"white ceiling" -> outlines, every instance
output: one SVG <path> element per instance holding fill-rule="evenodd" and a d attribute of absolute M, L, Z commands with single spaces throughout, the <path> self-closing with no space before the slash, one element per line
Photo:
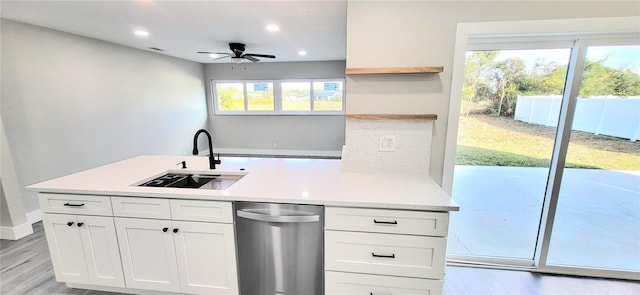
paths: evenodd
<path fill-rule="evenodd" d="M 344 60 L 346 53 L 346 0 L 288 1 L 168 1 L 139 0 L 131 1 L 12 1 L 2 0 L 0 10 L 1 18 L 18 21 L 150 51 L 149 47 L 163 48 L 162 54 L 203 63 L 222 62 L 229 63 L 229 59 L 213 61 L 208 55 L 195 53 L 201 51 L 229 52 L 228 42 L 246 43 L 246 53 L 276 54 L 276 60 L 264 59 L 260 61 L 303 61 Z M 138 28 L 146 29 L 151 34 L 144 39 L 134 36 L 133 31 Z M 265 27 L 269 24 L 277 24 L 281 29 L 276 32 L 268 32 Z M 298 56 L 298 50 L 306 50 L 307 56 Z"/>

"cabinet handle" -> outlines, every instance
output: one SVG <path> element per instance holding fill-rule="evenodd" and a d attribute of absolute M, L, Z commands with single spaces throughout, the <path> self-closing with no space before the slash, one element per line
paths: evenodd
<path fill-rule="evenodd" d="M 73 222 L 67 222 L 68 227 L 69 226 L 71 226 L 75 223 Z"/>
<path fill-rule="evenodd" d="M 76 207 L 80 207 L 85 205 L 84 203 L 80 204 L 76 204 L 66 203 L 62 205 L 65 205 L 63 206 Z"/>
<path fill-rule="evenodd" d="M 83 222 L 80 222 L 76 224 L 78 225 L 76 226 L 81 227 L 84 223 Z"/>
<path fill-rule="evenodd" d="M 386 255 L 384 254 L 377 254 L 374 252 L 371 253 L 373 257 L 388 258 L 395 258 L 395 254 Z"/>
<path fill-rule="evenodd" d="M 180 230 L 178 228 L 174 228 L 173 231 L 175 233 L 176 233 Z"/>
<path fill-rule="evenodd" d="M 162 229 L 163 232 L 167 232 L 168 230 L 168 228 L 166 227 Z"/>
<path fill-rule="evenodd" d="M 370 292 L 370 295 L 392 295 L 392 293 L 378 293 Z"/>
<path fill-rule="evenodd" d="M 394 224 L 394 225 L 398 224 L 397 220 L 389 221 L 381 221 L 374 219 L 374 223 L 379 224 Z"/>

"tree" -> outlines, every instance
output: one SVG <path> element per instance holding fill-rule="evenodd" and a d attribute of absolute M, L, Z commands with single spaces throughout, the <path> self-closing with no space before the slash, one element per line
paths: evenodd
<path fill-rule="evenodd" d="M 496 62 L 499 51 L 473 51 L 467 53 L 465 68 L 465 78 L 462 91 L 462 99 L 468 101 L 466 113 L 469 114 L 473 104 L 484 102 L 488 105 L 485 112 L 493 113 L 498 116 L 513 116 L 517 95 L 561 95 L 564 89 L 567 72 L 567 65 L 563 65 L 552 62 L 538 62 L 528 69 L 521 58 L 509 58 L 502 61 Z M 640 73 L 630 68 L 616 68 L 606 65 L 606 59 L 596 61 L 586 60 L 581 88 L 579 93 L 580 97 L 599 96 L 610 95 L 623 97 L 630 96 L 640 96 Z"/>
<path fill-rule="evenodd" d="M 635 96 L 640 95 L 640 75 L 634 72 L 630 69 L 618 69 L 604 65 L 605 60 L 595 61 L 586 61 L 583 76 L 582 85 L 579 94 L 582 97 L 611 95 L 624 97 L 627 96 Z"/>
<path fill-rule="evenodd" d="M 515 100 L 518 94 L 524 90 L 522 86 L 528 84 L 528 78 L 525 74 L 525 66 L 523 60 L 516 58 L 509 58 L 497 64 L 495 71 L 493 72 L 493 76 L 497 90 L 499 101 L 497 106 L 498 108 L 496 115 L 500 116 L 504 114 L 508 116 L 512 115 L 515 104 Z"/>
<path fill-rule="evenodd" d="M 498 51 L 472 51 L 467 56 L 465 66 L 465 78 L 462 91 L 462 98 L 468 100 L 468 105 L 466 113 L 467 117 L 469 114 L 474 101 L 480 100 L 477 96 L 478 92 L 479 84 L 484 83 L 493 67 L 494 59 L 498 56 Z"/>

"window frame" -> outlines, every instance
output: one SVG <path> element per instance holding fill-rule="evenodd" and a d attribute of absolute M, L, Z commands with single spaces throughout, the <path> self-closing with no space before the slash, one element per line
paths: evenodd
<path fill-rule="evenodd" d="M 230 116 L 253 116 L 257 115 L 276 116 L 288 115 L 311 116 L 332 116 L 345 114 L 346 101 L 345 97 L 346 93 L 345 89 L 346 83 L 346 78 L 315 78 L 311 79 L 298 78 L 294 79 L 263 79 L 229 80 L 210 80 L 212 102 L 214 115 Z M 315 110 L 315 97 L 313 88 L 313 84 L 319 82 L 342 82 L 342 101 L 341 110 Z M 288 82 L 308 82 L 310 86 L 310 110 L 283 110 L 282 83 Z M 274 111 L 254 111 L 248 110 L 247 83 L 273 83 Z M 221 110 L 218 103 L 217 86 L 218 83 L 240 83 L 243 85 L 244 105 L 244 110 L 235 110 L 231 111 L 225 110 Z"/>

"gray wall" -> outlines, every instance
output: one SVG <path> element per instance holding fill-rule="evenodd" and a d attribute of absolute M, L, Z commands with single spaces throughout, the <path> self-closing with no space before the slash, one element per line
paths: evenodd
<path fill-rule="evenodd" d="M 276 154 L 297 154 L 302 151 L 307 154 L 323 155 L 322 152 L 333 152 L 338 156 L 344 142 L 344 116 L 232 116 L 214 115 L 213 111 L 211 91 L 211 80 L 274 79 L 329 78 L 344 78 L 345 62 L 341 61 L 317 62 L 273 62 L 238 65 L 234 64 L 205 64 L 205 74 L 207 102 L 211 116 L 210 125 L 214 140 L 214 148 L 224 152 L 233 151 Z"/>
<path fill-rule="evenodd" d="M 6 195 L 7 198 L 21 198 L 27 212 L 38 209 L 36 194 L 23 189 L 27 185 L 142 154 L 182 154 L 191 150 L 191 140 L 195 131 L 206 126 L 207 116 L 204 89 L 203 68 L 201 64 L 150 52 L 2 19 L 1 70 L 1 114 L 21 196 Z M 7 183 L 3 181 L 4 189 L 8 193 Z"/>
<path fill-rule="evenodd" d="M 457 23 L 470 22 L 554 19 L 631 16 L 640 15 L 640 2 L 636 1 L 349 1 L 347 8 L 347 68 L 372 67 L 444 66 L 444 72 L 439 74 L 404 77 L 386 75 L 365 77 L 353 76 L 347 78 L 347 113 L 396 113 L 413 114 L 418 113 L 437 114 L 438 118 L 434 126 L 430 165 L 430 174 L 439 184 L 442 180 L 453 60 Z"/>

